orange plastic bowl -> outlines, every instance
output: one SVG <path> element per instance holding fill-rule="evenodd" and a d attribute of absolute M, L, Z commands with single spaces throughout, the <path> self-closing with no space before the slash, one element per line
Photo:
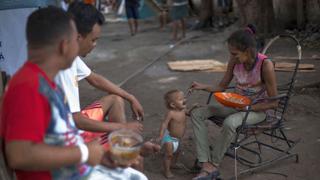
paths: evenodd
<path fill-rule="evenodd" d="M 241 108 L 247 106 L 251 103 L 251 101 L 250 99 L 246 97 L 235 93 L 221 92 L 217 92 L 213 94 L 216 100 L 225 106 L 235 108 Z"/>

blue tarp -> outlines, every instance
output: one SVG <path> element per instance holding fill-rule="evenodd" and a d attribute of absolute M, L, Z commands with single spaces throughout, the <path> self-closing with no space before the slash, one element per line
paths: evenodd
<path fill-rule="evenodd" d="M 152 9 L 148 7 L 146 3 L 145 4 L 144 0 L 140 0 L 140 6 L 141 4 L 140 9 L 140 18 L 143 19 L 155 16 L 156 15 L 157 15 L 156 13 L 152 11 Z"/>

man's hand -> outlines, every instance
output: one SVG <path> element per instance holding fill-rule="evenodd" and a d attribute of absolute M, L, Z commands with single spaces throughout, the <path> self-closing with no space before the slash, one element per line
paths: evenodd
<path fill-rule="evenodd" d="M 143 120 L 144 112 L 142 105 L 141 105 L 137 99 L 133 96 L 130 97 L 132 97 L 130 103 L 131 103 L 131 107 L 134 117 L 134 119 L 139 120 Z"/>
<path fill-rule="evenodd" d="M 88 148 L 89 152 L 89 157 L 87 163 L 92 166 L 94 166 L 101 163 L 103 156 L 105 153 L 103 146 L 100 143 L 98 139 L 96 140 L 95 140 L 86 144 Z"/>
<path fill-rule="evenodd" d="M 143 126 L 140 122 L 134 121 L 136 122 L 131 122 L 125 123 L 125 127 L 126 129 L 130 129 L 141 134 L 143 130 Z"/>

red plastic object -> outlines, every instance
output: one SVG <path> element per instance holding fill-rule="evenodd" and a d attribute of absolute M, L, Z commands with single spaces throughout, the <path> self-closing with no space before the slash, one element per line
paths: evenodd
<path fill-rule="evenodd" d="M 213 94 L 216 100 L 225 106 L 235 108 L 241 108 L 247 106 L 251 103 L 251 101 L 250 99 L 246 97 L 235 93 L 221 92 L 217 92 Z"/>

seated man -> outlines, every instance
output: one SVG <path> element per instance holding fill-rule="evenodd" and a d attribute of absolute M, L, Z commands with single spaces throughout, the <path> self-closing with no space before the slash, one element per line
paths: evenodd
<path fill-rule="evenodd" d="M 147 178 L 141 173 L 131 168 L 119 169 L 96 166 L 106 159 L 110 159 L 110 154 L 105 152 L 99 141 L 95 140 L 87 143 L 84 143 L 75 125 L 63 92 L 60 87 L 55 84 L 53 80 L 58 71 L 70 67 L 74 59 L 77 55 L 79 47 L 77 41 L 78 35 L 75 24 L 71 16 L 60 8 L 52 7 L 37 10 L 29 16 L 27 24 L 28 60 L 20 70 L 13 76 L 5 93 L 3 103 L 1 107 L 1 135 L 4 139 L 5 154 L 9 167 L 13 169 L 18 180 L 23 180 L 80 179 L 111 179 L 114 177 L 121 179 L 129 179 L 146 180 Z M 142 148 L 142 154 L 155 151 L 160 148 L 149 143 L 145 143 Z M 112 163 L 115 168 L 118 164 Z"/>
<path fill-rule="evenodd" d="M 67 102 L 62 91 L 53 81 L 54 77 L 59 71 L 70 67 L 78 52 L 77 31 L 73 20 L 70 15 L 59 8 L 50 7 L 48 8 L 38 9 L 29 16 L 27 24 L 28 60 L 20 70 L 13 76 L 5 93 L 1 113 L 1 135 L 4 139 L 5 154 L 9 167 L 13 169 L 18 180 L 32 180 L 39 179 L 43 180 L 58 179 L 97 179 L 95 177 L 102 174 L 101 167 L 97 166 L 93 167 L 101 162 L 105 154 L 103 148 L 97 140 L 88 143 L 84 143 L 72 119 Z M 120 173 L 122 178 L 131 177 L 142 180 L 148 179 L 143 174 L 131 168 L 126 168 Z M 110 179 L 109 174 L 113 174 L 118 173 L 113 169 L 103 168 L 104 175 L 104 179 Z"/>
<path fill-rule="evenodd" d="M 78 128 L 87 131 L 104 133 L 107 132 L 122 128 L 128 128 L 140 132 L 142 131 L 142 124 L 135 122 L 127 123 L 126 121 L 124 103 L 123 98 L 130 102 L 132 110 L 136 119 L 141 119 L 144 114 L 143 109 L 138 100 L 132 95 L 117 86 L 102 76 L 91 71 L 81 59 L 79 56 L 85 57 L 97 44 L 97 41 L 101 33 L 101 26 L 104 21 L 104 17 L 94 6 L 80 2 L 77 2 L 70 4 L 68 12 L 73 14 L 78 32 L 78 40 L 79 48 L 78 57 L 76 57 L 70 69 L 62 71 L 57 75 L 56 80 L 57 84 L 59 84 L 66 93 L 67 99 L 76 124 Z M 83 79 L 86 79 L 90 84 L 96 88 L 111 94 L 103 97 L 81 111 L 80 106 L 78 82 Z M 87 140 L 89 140 L 101 134 L 97 133 L 83 132 L 82 136 Z M 108 114 L 108 122 L 103 122 Z"/>

